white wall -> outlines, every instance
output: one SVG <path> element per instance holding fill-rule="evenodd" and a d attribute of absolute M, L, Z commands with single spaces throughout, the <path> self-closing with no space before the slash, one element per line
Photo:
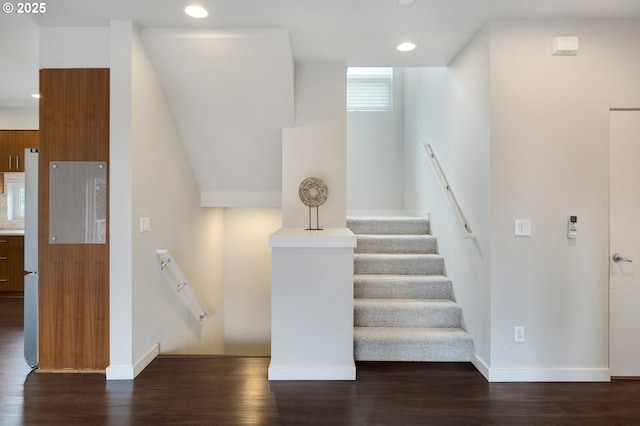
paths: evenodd
<path fill-rule="evenodd" d="M 361 211 L 396 212 L 404 209 L 404 166 L 403 131 L 404 125 L 403 68 L 393 68 L 393 111 L 355 111 L 347 112 L 347 209 L 351 212 Z"/>
<path fill-rule="evenodd" d="M 200 206 L 200 191 L 183 149 L 164 96 L 140 39 L 138 29 L 129 22 L 113 22 L 111 29 L 111 108 L 110 181 L 111 185 L 110 328 L 111 342 L 110 365 L 107 371 L 107 378 L 132 378 L 152 359 L 158 349 L 163 352 L 179 351 L 223 353 L 222 238 L 222 210 L 204 210 Z M 155 252 L 159 248 L 169 248 L 196 292 L 200 294 L 212 315 L 201 324 L 191 315 L 162 275 Z M 151 232 L 138 233 L 139 217 L 151 217 Z"/>
<path fill-rule="evenodd" d="M 269 247 L 268 236 L 281 227 L 282 219 L 281 209 L 272 208 L 226 208 L 224 213 L 224 342 L 226 355 L 269 355 L 271 344 L 271 251 Z"/>
<path fill-rule="evenodd" d="M 640 22 L 636 20 L 591 20 L 587 21 L 538 21 L 496 22 L 491 25 L 491 70 L 492 114 L 491 128 L 492 200 L 492 368 L 568 368 L 599 369 L 608 367 L 608 267 L 609 107 L 640 106 Z M 580 36 L 580 51 L 576 57 L 555 57 L 550 54 L 552 36 L 575 35 Z M 533 228 L 531 238 L 514 238 L 512 221 L 516 218 L 532 218 Z M 578 215 L 578 239 L 573 243 L 566 238 L 566 223 L 568 215 Z M 513 344 L 513 329 L 515 325 L 526 326 L 526 343 Z"/>
<path fill-rule="evenodd" d="M 107 370 L 107 378 L 118 378 L 129 379 L 135 376 L 133 369 L 133 331 L 132 326 L 133 304 L 132 275 L 132 237 L 133 225 L 131 213 L 132 205 L 132 140 L 131 135 L 132 83 L 131 79 L 133 27 L 132 22 L 112 22 L 110 32 L 110 43 L 112 47 L 110 57 L 110 149 L 109 182 L 110 198 L 109 229 L 110 257 L 109 261 L 110 297 L 109 331 L 110 335 L 110 364 Z"/>
<path fill-rule="evenodd" d="M 463 327 L 473 336 L 476 356 L 488 362 L 490 358 L 490 225 L 490 183 L 489 108 L 489 37 L 487 31 L 482 31 L 459 53 L 448 68 L 405 69 L 405 205 L 408 211 L 430 211 L 432 233 L 438 238 L 438 250 L 445 258 L 446 273 L 453 281 L 454 297 L 463 309 Z M 477 240 L 465 240 L 455 224 L 454 216 L 440 187 L 423 147 L 424 142 L 431 144 L 465 216 Z"/>
<path fill-rule="evenodd" d="M 283 129 L 282 205 L 283 227 L 307 228 L 309 224 L 308 209 L 299 199 L 298 190 L 300 183 L 307 177 L 313 176 L 323 179 L 328 187 L 328 200 L 319 210 L 321 227 L 346 227 L 346 63 L 296 63 L 295 74 L 295 103 L 296 127 Z M 315 227 L 315 208 L 313 222 Z"/>
<path fill-rule="evenodd" d="M 527 21 L 495 21 L 473 39 L 446 70 L 406 71 L 407 159 L 417 157 L 419 141 L 432 143 L 472 228 L 478 236 L 477 247 L 466 246 L 454 236 L 450 218 L 441 217 L 441 206 L 428 204 L 435 195 L 433 184 L 413 183 L 429 177 L 429 165 L 407 162 L 405 200 L 410 208 L 432 210 L 432 226 L 446 260 L 447 273 L 453 278 L 455 295 L 462 306 L 465 325 L 475 339 L 476 363 L 491 380 L 608 380 L 608 278 L 609 108 L 640 106 L 640 81 L 637 77 L 640 66 L 640 24 L 637 20 Z M 575 57 L 555 57 L 550 54 L 553 35 L 579 35 L 581 52 Z M 514 237 L 515 218 L 532 219 L 532 236 Z M 567 216 L 578 215 L 579 230 L 576 242 L 566 240 Z M 514 326 L 525 326 L 525 343 L 513 343 Z"/>
<path fill-rule="evenodd" d="M 110 27 L 41 27 L 40 32 L 40 68 L 109 68 L 110 62 Z"/>
<path fill-rule="evenodd" d="M 112 100 L 111 180 L 112 186 L 111 213 L 111 370 L 116 372 L 119 366 L 132 366 L 135 373 L 152 358 L 156 342 L 161 353 L 204 354 L 270 354 L 270 255 L 267 236 L 281 226 L 280 209 L 228 209 L 200 207 L 200 191 L 168 104 L 136 28 L 129 22 L 113 22 L 112 27 Z M 210 313 L 201 326 L 182 303 L 161 273 L 155 252 L 159 248 L 169 249 Z M 151 233 L 138 233 L 139 217 L 151 217 Z"/>
<path fill-rule="evenodd" d="M 132 90 L 132 201 L 131 218 L 132 222 L 134 360 L 159 341 L 161 352 L 221 352 L 223 331 L 223 295 L 221 259 L 222 226 L 221 211 L 200 208 L 200 191 L 167 102 L 139 34 L 136 30 L 133 39 Z M 161 274 L 154 250 L 162 248 L 170 250 L 195 291 L 211 311 L 210 316 L 200 324 L 193 318 Z M 151 217 L 151 233 L 139 233 L 137 227 L 139 217 Z"/>
<path fill-rule="evenodd" d="M 39 107 L 0 107 L 0 129 L 23 130 L 35 130 L 39 129 Z"/>
<path fill-rule="evenodd" d="M 35 19 L 29 19 L 28 15 L 14 13 L 10 14 L 2 13 L 0 28 L 0 56 L 2 63 L 0 67 L 0 107 L 26 107 L 37 108 L 39 102 L 30 95 L 39 92 L 39 75 L 40 29 Z M 3 109 L 0 113 L 0 120 L 4 129 L 9 129 L 14 127 L 5 127 L 6 118 L 2 117 L 9 112 Z M 37 129 L 37 120 L 36 127 L 29 127 Z"/>
<path fill-rule="evenodd" d="M 294 67 L 289 32 L 284 28 L 188 29 L 145 28 L 143 32 L 143 39 L 162 85 L 188 156 L 202 192 L 202 205 L 209 207 L 281 207 L 281 194 L 282 128 L 293 124 L 294 107 L 293 102 Z"/>

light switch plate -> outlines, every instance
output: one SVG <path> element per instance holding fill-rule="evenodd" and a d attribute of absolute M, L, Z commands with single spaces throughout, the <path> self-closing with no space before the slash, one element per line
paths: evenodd
<path fill-rule="evenodd" d="M 531 234 L 531 219 L 517 219 L 515 220 L 515 224 L 514 235 L 517 236 L 530 236 Z"/>
<path fill-rule="evenodd" d="M 150 232 L 150 217 L 140 217 L 140 232 Z"/>

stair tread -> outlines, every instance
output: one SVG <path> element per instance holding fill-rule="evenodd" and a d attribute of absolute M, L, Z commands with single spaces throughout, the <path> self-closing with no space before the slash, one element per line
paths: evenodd
<path fill-rule="evenodd" d="M 448 299 L 354 299 L 354 325 L 360 327 L 443 327 L 448 328 L 461 326 L 461 316 L 462 312 L 460 306 Z"/>
<path fill-rule="evenodd" d="M 437 240 L 437 238 L 430 234 L 371 234 L 361 233 L 357 234 L 357 238 L 367 239 L 368 238 L 372 238 L 384 240 L 393 239 L 416 240 Z"/>
<path fill-rule="evenodd" d="M 356 253 L 354 256 L 354 274 L 375 274 L 422 275 L 443 275 L 444 260 L 442 256 L 437 254 L 384 254 L 362 253 Z"/>
<path fill-rule="evenodd" d="M 409 340 L 418 341 L 449 340 L 450 341 L 472 341 L 471 337 L 466 331 L 461 328 L 455 327 L 451 328 L 439 327 L 367 327 L 360 326 L 354 328 L 354 339 L 360 341 L 365 340 L 374 341 L 372 340 L 389 342 L 407 341 Z"/>
<path fill-rule="evenodd" d="M 393 215 L 388 216 L 351 216 L 347 218 L 347 226 L 356 234 L 418 234 L 423 235 L 428 234 L 429 226 L 429 219 L 425 218 L 407 216 Z"/>
<path fill-rule="evenodd" d="M 473 348 L 473 339 L 468 333 L 460 328 L 375 327 L 354 327 L 354 358 L 359 361 L 397 361 L 420 362 L 468 362 Z"/>
<path fill-rule="evenodd" d="M 455 312 L 459 314 L 461 310 L 460 306 L 450 299 L 408 299 L 383 298 L 379 299 L 354 299 L 354 311 L 367 312 L 374 311 L 378 314 L 378 318 L 382 318 L 383 314 L 390 314 L 404 312 L 424 312 L 429 311 L 431 316 L 437 312 Z"/>
<path fill-rule="evenodd" d="M 452 299 L 452 284 L 449 278 L 439 275 L 354 275 L 354 299 Z"/>
<path fill-rule="evenodd" d="M 354 257 L 369 258 L 381 258 L 385 257 L 392 258 L 403 258 L 401 257 L 410 258 L 419 258 L 423 257 L 434 258 L 442 258 L 441 254 L 433 253 L 354 253 Z"/>
<path fill-rule="evenodd" d="M 424 217 L 404 215 L 352 215 L 347 218 L 347 222 L 380 222 L 388 223 L 409 222 L 429 222 L 429 219 Z"/>
<path fill-rule="evenodd" d="M 453 306 L 458 306 L 457 303 L 450 299 L 354 299 L 354 305 L 365 306 L 377 306 L 381 305 L 388 306 L 394 305 L 409 306 L 438 306 L 442 307 Z"/>
<path fill-rule="evenodd" d="M 447 283 L 451 283 L 451 279 L 443 275 L 414 275 L 406 274 L 408 275 L 388 274 L 354 274 L 354 281 L 365 281 L 388 282 L 405 282 L 409 281 L 411 282 L 415 281 L 420 282 L 433 282 L 446 281 Z"/>
<path fill-rule="evenodd" d="M 436 253 L 437 249 L 437 240 L 434 236 L 428 235 L 415 235 L 411 234 L 405 235 L 385 235 L 357 234 L 357 245 L 355 249 L 355 253 L 376 253 L 380 254 L 391 253 L 415 253 L 419 254 Z"/>

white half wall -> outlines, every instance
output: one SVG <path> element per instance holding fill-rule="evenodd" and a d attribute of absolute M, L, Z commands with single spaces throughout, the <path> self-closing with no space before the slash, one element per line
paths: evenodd
<path fill-rule="evenodd" d="M 356 372 L 354 363 L 353 324 L 353 248 L 356 244 L 356 237 L 350 230 L 343 228 L 320 231 L 305 231 L 300 229 L 284 228 L 270 236 L 269 241 L 273 251 L 272 332 L 272 352 L 268 375 L 269 380 L 355 380 Z"/>

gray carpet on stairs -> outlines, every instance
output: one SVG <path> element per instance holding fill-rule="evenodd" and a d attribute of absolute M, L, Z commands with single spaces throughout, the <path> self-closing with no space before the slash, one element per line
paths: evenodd
<path fill-rule="evenodd" d="M 394 298 L 407 299 L 452 299 L 452 285 L 449 279 L 440 275 L 408 275 L 360 274 L 355 276 L 354 289 L 354 297 L 358 299 L 390 299 Z"/>
<path fill-rule="evenodd" d="M 428 234 L 430 226 L 427 219 L 401 216 L 348 217 L 347 226 L 357 235 L 358 243 L 354 257 L 354 347 L 356 360 L 365 361 L 469 361 L 473 345 L 472 339 L 461 327 L 462 310 L 452 299 L 452 282 L 443 275 L 445 261 L 437 252 L 437 239 Z"/>

